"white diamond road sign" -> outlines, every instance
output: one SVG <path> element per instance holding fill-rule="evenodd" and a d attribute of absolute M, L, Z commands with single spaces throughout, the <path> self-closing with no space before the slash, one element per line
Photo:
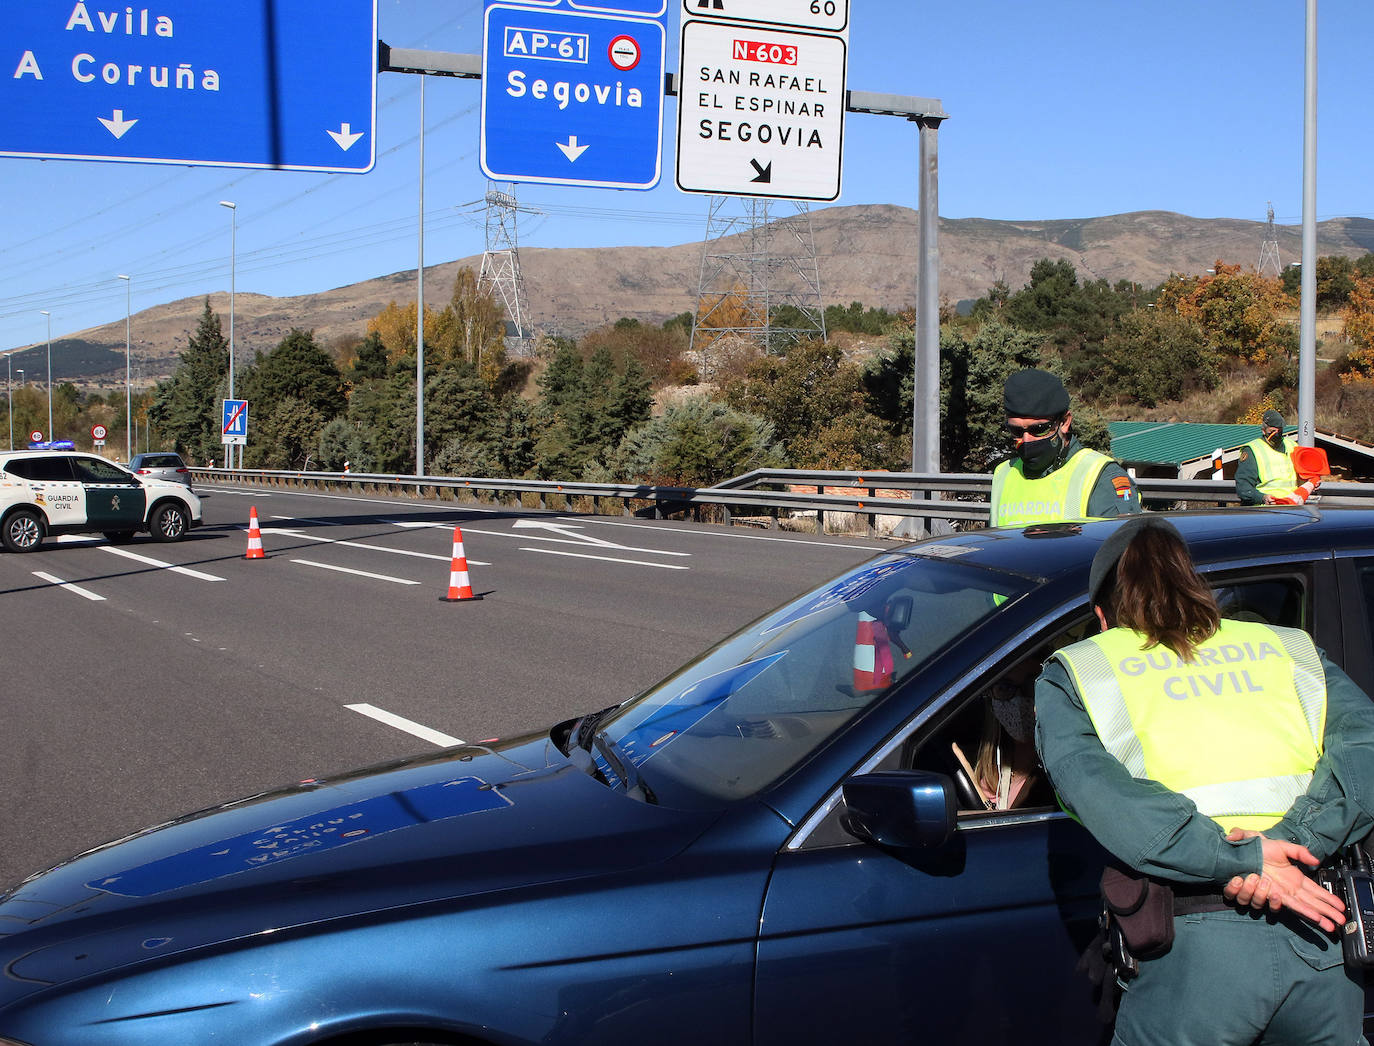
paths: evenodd
<path fill-rule="evenodd" d="M 664 0 L 622 0 L 621 7 L 638 7 L 653 16 L 648 18 L 604 11 L 615 0 L 608 0 L 593 11 L 494 3 L 486 8 L 482 70 L 481 169 L 492 180 L 648 190 L 660 180 L 666 27 Z"/>
<path fill-rule="evenodd" d="M 683 23 L 678 108 L 676 185 L 685 192 L 832 201 L 840 196 L 847 46 L 843 36 L 768 29 L 764 27 L 690 20 Z"/>
<path fill-rule="evenodd" d="M 707 19 L 768 24 L 775 27 L 836 32 L 848 30 L 849 0 L 682 0 L 683 19 Z"/>
<path fill-rule="evenodd" d="M 373 167 L 377 54 L 376 0 L 333 0 L 327 5 L 288 0 L 161 0 L 153 6 L 83 0 L 5 0 L 0 36 L 5 72 L 0 78 L 0 155 L 362 173 Z"/>

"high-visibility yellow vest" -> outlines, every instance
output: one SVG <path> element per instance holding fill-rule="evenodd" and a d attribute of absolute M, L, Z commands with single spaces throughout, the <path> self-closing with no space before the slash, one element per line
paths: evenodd
<path fill-rule="evenodd" d="M 990 503 L 990 526 L 1018 526 L 1088 518 L 1088 503 L 1101 471 L 1112 459 L 1102 453 L 1082 447 L 1063 466 L 1038 479 L 1028 479 L 1022 474 L 1020 461 L 1004 461 L 994 469 Z"/>
<path fill-rule="evenodd" d="M 1261 437 L 1246 445 L 1254 457 L 1258 468 L 1259 478 L 1256 488 L 1259 494 L 1290 498 L 1299 484 L 1291 454 L 1297 445 L 1295 440 L 1285 437 L 1283 441 L 1284 447 L 1282 451 L 1274 449 Z"/>
<path fill-rule="evenodd" d="M 1310 637 L 1303 631 L 1250 622 L 1223 621 L 1218 632 L 1197 647 L 1192 663 L 1184 663 L 1164 645 L 1144 650 L 1145 638 L 1131 629 L 1117 628 L 1069 646 L 1053 655 L 1065 665 L 1106 750 L 1120 761 L 1134 778 L 1149 778 L 1193 800 L 1199 810 L 1227 831 L 1234 827 L 1263 831 L 1276 823 L 1307 788 L 1322 749 L 1326 710 L 1326 683 L 1320 658 Z"/>

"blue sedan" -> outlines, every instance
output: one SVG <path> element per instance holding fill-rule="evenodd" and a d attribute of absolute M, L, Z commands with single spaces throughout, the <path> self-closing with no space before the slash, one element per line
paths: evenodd
<path fill-rule="evenodd" d="M 1101 1035 L 1091 986 L 1074 968 L 1094 932 L 1103 854 L 1087 834 L 1055 808 L 1048 781 L 1009 741 L 1001 786 L 987 787 L 981 767 L 992 734 L 1015 731 L 1001 712 L 1023 698 L 1045 653 L 1093 628 L 1085 597 L 1088 564 L 1115 521 L 943 536 L 881 555 L 755 622 L 641 696 L 532 734 L 299 784 L 184 817 L 83 854 L 10 890 L 0 901 L 0 1043 L 33 1046 L 494 1044 L 625 1042 L 732 1046 L 861 1041 L 1096 1043 Z M 1229 615 L 1303 627 L 1368 690 L 1374 691 L 1374 511 L 1304 508 L 1184 513 L 1174 516 Z"/>

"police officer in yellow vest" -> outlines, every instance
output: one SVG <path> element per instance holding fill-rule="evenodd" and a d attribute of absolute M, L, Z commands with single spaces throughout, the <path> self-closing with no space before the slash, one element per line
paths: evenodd
<path fill-rule="evenodd" d="M 1363 987 L 1359 976 L 1348 974 L 1334 930 L 1345 922 L 1343 905 L 1305 873 L 1374 827 L 1374 703 L 1299 630 L 1221 619 L 1210 589 L 1198 575 L 1176 527 L 1148 514 L 1126 522 L 1105 542 L 1090 567 L 1090 595 L 1104 632 L 1059 650 L 1047 661 L 1036 688 L 1037 748 L 1062 803 L 1113 855 L 1133 872 L 1173 886 L 1174 939 L 1167 953 L 1138 962 L 1138 974 L 1125 983 L 1113 1041 L 1120 1046 L 1217 1046 L 1274 1043 L 1346 1046 L 1362 1043 Z"/>
<path fill-rule="evenodd" d="M 1025 369 L 1010 376 L 1004 386 L 1004 406 L 1007 416 L 1006 427 L 1015 442 L 1015 457 L 998 465 L 993 474 L 990 508 L 990 526 L 1019 526 L 1076 519 L 1113 517 L 1141 511 L 1138 490 L 1129 475 L 1108 456 L 1084 447 L 1072 433 L 1072 417 L 1068 392 L 1058 377 L 1043 370 Z"/>
<path fill-rule="evenodd" d="M 1300 485 L 1291 455 L 1297 445 L 1294 439 L 1283 436 L 1284 420 L 1278 410 L 1268 409 L 1262 417 L 1261 436 L 1247 444 L 1242 450 L 1235 476 L 1237 494 L 1242 504 L 1251 505 L 1302 502 L 1316 487 L 1319 482 L 1311 479 Z M 1306 490 L 1294 496 L 1300 486 Z"/>

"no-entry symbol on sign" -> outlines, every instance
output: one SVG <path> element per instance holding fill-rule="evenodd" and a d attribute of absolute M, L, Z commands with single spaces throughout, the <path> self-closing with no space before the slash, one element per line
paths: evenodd
<path fill-rule="evenodd" d="M 634 69 L 639 63 L 641 56 L 641 50 L 637 41 L 629 35 L 619 35 L 612 40 L 608 48 L 608 57 L 613 66 L 621 71 L 628 71 Z"/>

